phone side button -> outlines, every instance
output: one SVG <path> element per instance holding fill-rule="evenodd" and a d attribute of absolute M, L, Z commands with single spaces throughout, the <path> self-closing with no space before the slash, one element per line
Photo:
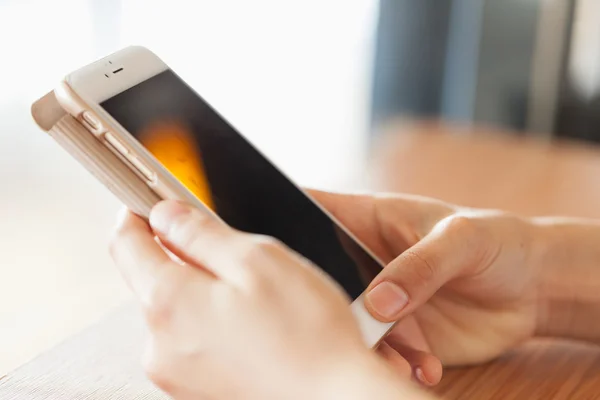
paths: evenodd
<path fill-rule="evenodd" d="M 104 135 L 105 140 L 117 151 L 124 156 L 127 156 L 129 152 L 127 148 L 115 137 L 112 134 L 107 132 Z"/>
<path fill-rule="evenodd" d="M 150 182 L 154 182 L 155 180 L 155 175 L 153 171 L 148 167 L 140 160 L 136 157 L 130 154 L 127 158 L 136 169 Z"/>
<path fill-rule="evenodd" d="M 99 131 L 101 129 L 101 125 L 100 123 L 93 114 L 87 111 L 84 111 L 81 116 L 83 122 L 86 123 L 91 130 L 95 132 Z"/>

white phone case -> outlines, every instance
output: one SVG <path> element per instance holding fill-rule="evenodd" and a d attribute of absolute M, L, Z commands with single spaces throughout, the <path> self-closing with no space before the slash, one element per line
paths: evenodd
<path fill-rule="evenodd" d="M 54 92 L 50 92 L 33 104 L 32 109 L 32 115 L 37 124 L 45 131 L 115 195 L 133 212 L 143 217 L 148 218 L 150 211 L 155 204 L 162 200 L 147 184 L 92 134 L 77 120 L 65 112 L 55 97 Z M 389 330 L 393 327 L 394 323 L 386 323 L 378 321 L 369 314 L 365 307 L 363 294 L 351 303 L 351 309 L 356 318 L 361 330 L 365 343 L 370 347 L 376 347 Z M 199 200 L 194 197 L 194 204 L 203 207 Z"/>

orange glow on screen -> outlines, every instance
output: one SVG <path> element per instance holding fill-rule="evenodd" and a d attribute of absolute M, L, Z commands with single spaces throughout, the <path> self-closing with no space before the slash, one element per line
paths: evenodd
<path fill-rule="evenodd" d="M 186 126 L 176 121 L 167 121 L 151 125 L 138 134 L 140 142 L 185 186 L 193 193 L 208 207 L 214 211 L 214 204 L 209 184 L 207 180 L 200 154 L 192 133 Z"/>

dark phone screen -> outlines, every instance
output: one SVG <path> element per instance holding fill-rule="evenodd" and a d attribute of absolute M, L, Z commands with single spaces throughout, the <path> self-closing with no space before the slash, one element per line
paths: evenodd
<path fill-rule="evenodd" d="M 341 229 L 299 189 L 283 175 L 222 117 L 171 70 L 167 70 L 101 103 L 102 107 L 140 142 L 174 175 L 205 204 L 218 214 L 230 226 L 243 231 L 268 235 L 276 238 L 320 267 L 341 285 L 352 299 L 356 299 L 364 290 L 370 281 L 381 269 L 381 265 Z"/>

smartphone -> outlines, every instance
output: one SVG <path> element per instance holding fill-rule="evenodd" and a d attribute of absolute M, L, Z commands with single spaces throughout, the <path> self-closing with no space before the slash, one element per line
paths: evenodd
<path fill-rule="evenodd" d="M 382 263 L 338 221 L 280 171 L 248 140 L 241 134 L 218 112 L 190 87 L 155 54 L 144 47 L 132 46 L 119 51 L 69 74 L 55 90 L 56 98 L 64 109 L 83 124 L 89 132 L 108 148 L 161 198 L 190 201 L 238 230 L 272 236 L 311 261 L 338 282 L 353 300 L 351 307 L 367 345 L 375 347 L 394 325 L 374 319 L 365 308 L 363 293 L 372 279 L 383 267 Z"/>

